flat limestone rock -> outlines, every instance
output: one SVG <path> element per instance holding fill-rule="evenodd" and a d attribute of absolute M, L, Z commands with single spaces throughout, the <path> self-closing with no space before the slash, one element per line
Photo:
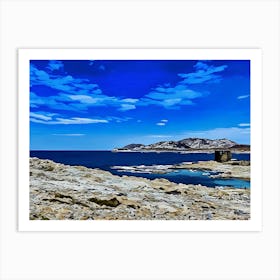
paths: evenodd
<path fill-rule="evenodd" d="M 210 220 L 245 220 L 250 219 L 250 190 L 227 188 L 210 188 L 199 185 L 176 184 L 165 179 L 150 180 L 145 178 L 129 176 L 119 176 L 113 175 L 109 172 L 98 169 L 92 169 L 81 166 L 72 166 L 56 163 L 50 160 L 43 160 L 36 158 L 30 158 L 30 219 L 41 220 Z M 235 165 L 231 167 L 250 167 Z M 214 163 L 208 163 L 209 167 Z"/>
<path fill-rule="evenodd" d="M 239 179 L 250 180 L 250 165 L 249 161 L 235 161 L 222 163 L 214 161 L 198 161 L 200 162 L 189 164 L 181 164 L 176 167 L 179 169 L 184 169 L 203 170 L 207 170 L 219 172 L 222 174 L 215 175 L 211 175 L 211 177 L 216 178 L 234 178 Z"/>

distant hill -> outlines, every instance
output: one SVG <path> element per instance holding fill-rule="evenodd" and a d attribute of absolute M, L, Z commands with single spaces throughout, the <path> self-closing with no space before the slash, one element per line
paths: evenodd
<path fill-rule="evenodd" d="M 187 138 L 182 140 L 176 141 L 163 141 L 148 145 L 140 144 L 130 144 L 123 147 L 114 149 L 114 151 L 185 151 L 206 150 L 213 150 L 224 149 L 244 151 L 250 151 L 250 145 L 239 144 L 233 141 L 226 139 L 216 139 L 214 140 L 202 138 Z"/>

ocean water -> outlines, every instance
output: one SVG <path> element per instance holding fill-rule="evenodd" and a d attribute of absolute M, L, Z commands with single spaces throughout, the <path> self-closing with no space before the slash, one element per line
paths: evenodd
<path fill-rule="evenodd" d="M 37 157 L 43 159 L 49 159 L 59 163 L 71 165 L 80 165 L 91 168 L 98 168 L 109 171 L 116 175 L 131 175 L 150 179 L 161 178 L 165 178 L 173 182 L 188 184 L 201 184 L 209 187 L 222 186 L 229 186 L 239 188 L 250 188 L 250 182 L 244 180 L 234 179 L 218 179 L 208 177 L 209 172 L 202 171 L 178 170 L 165 174 L 133 173 L 129 172 L 122 172 L 110 168 L 116 166 L 149 165 L 156 165 L 175 164 L 183 162 L 188 162 L 214 160 L 214 154 L 199 153 L 189 154 L 182 154 L 169 152 L 161 153 L 152 152 L 148 153 L 134 152 L 126 152 L 116 153 L 108 151 L 30 151 L 30 157 Z M 233 154 L 232 157 L 238 160 L 250 160 L 250 154 Z"/>

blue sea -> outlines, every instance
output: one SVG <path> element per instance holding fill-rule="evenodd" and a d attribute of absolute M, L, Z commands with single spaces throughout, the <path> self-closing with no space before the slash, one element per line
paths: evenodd
<path fill-rule="evenodd" d="M 43 159 L 49 159 L 59 163 L 70 165 L 81 165 L 90 168 L 99 168 L 103 170 L 109 171 L 113 174 L 118 175 L 123 175 L 143 177 L 150 179 L 160 178 L 164 178 L 176 183 L 193 184 L 199 184 L 210 187 L 221 186 L 229 186 L 237 188 L 250 188 L 250 182 L 244 180 L 234 179 L 220 179 L 210 178 L 208 171 L 177 170 L 164 174 L 135 173 L 127 172 L 122 172 L 110 168 L 114 166 L 156 165 L 163 165 L 176 164 L 184 162 L 190 162 L 214 160 L 214 154 L 200 153 L 184 154 L 169 152 L 160 153 L 152 152 L 147 153 L 135 152 L 123 152 L 117 153 L 109 151 L 30 151 L 30 157 L 37 157 Z M 233 154 L 232 158 L 239 160 L 250 160 L 250 154 Z M 210 172 L 210 175 L 215 173 Z"/>

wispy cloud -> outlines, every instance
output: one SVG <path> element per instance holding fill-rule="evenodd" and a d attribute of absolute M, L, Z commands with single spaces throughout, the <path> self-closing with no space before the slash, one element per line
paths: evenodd
<path fill-rule="evenodd" d="M 131 98 L 126 98 L 122 99 L 122 102 L 135 104 L 136 103 L 140 100 L 139 99 Z"/>
<path fill-rule="evenodd" d="M 51 135 L 58 136 L 63 136 L 76 137 L 83 136 L 86 134 L 81 134 L 75 133 L 77 134 L 74 133 L 72 134 L 53 134 Z"/>
<path fill-rule="evenodd" d="M 127 111 L 136 109 L 136 106 L 132 104 L 120 104 L 120 107 L 117 109 L 120 111 Z"/>
<path fill-rule="evenodd" d="M 215 74 L 223 71 L 229 66 L 225 65 L 217 66 L 209 65 L 203 62 L 199 61 L 194 66 L 195 72 L 189 73 L 181 73 L 177 75 L 182 78 L 184 79 L 179 83 L 186 84 L 199 84 L 207 82 L 208 83 L 216 83 L 221 81 L 222 77 L 221 75 Z"/>
<path fill-rule="evenodd" d="M 245 144 L 250 144 L 245 142 L 248 141 L 248 136 L 250 133 L 250 127 L 229 127 L 225 128 L 215 128 L 207 130 L 187 131 L 184 133 L 176 133 L 176 135 L 165 135 L 163 134 L 147 135 L 143 138 L 152 139 L 153 143 L 160 140 L 161 141 L 170 141 L 170 139 L 174 140 L 175 141 L 181 140 L 187 138 L 192 138 L 192 137 L 196 138 L 221 139 L 225 138 L 231 140 L 238 142 L 236 143 Z"/>
<path fill-rule="evenodd" d="M 106 118 L 108 121 L 114 121 L 118 123 L 126 122 L 132 119 L 131 117 L 120 117 L 110 116 Z"/>
<path fill-rule="evenodd" d="M 241 123 L 237 125 L 240 127 L 249 127 L 250 125 L 250 123 Z"/>
<path fill-rule="evenodd" d="M 38 112 L 37 113 L 31 112 L 30 113 L 30 117 L 33 118 L 41 120 L 46 121 L 52 120 L 52 116 L 56 114 L 50 114 L 48 113 L 46 114 Z"/>
<path fill-rule="evenodd" d="M 156 124 L 156 125 L 161 126 L 165 126 L 168 122 L 168 120 L 167 119 L 163 119 L 161 120 L 157 123 Z"/>
<path fill-rule="evenodd" d="M 132 119 L 131 117 L 121 117 L 109 116 L 102 118 L 89 118 L 73 117 L 69 118 L 64 116 L 60 114 L 59 114 L 40 111 L 36 112 L 30 112 L 30 121 L 35 123 L 50 124 L 84 124 L 103 123 L 105 124 L 110 122 L 114 122 L 119 123 L 126 122 Z"/>
<path fill-rule="evenodd" d="M 54 60 L 50 60 L 48 64 L 47 69 L 52 70 L 50 71 L 58 70 L 59 70 L 59 69 L 64 67 L 63 63 L 60 61 Z"/>
<path fill-rule="evenodd" d="M 40 114 L 32 112 L 30 114 L 30 121 L 34 123 L 49 124 L 49 125 L 58 124 L 66 124 L 64 125 L 73 124 L 90 124 L 103 123 L 107 123 L 110 122 L 106 119 L 102 119 L 82 118 L 78 117 L 66 118 L 58 117 L 57 114 L 52 114 L 41 112 Z"/>
<path fill-rule="evenodd" d="M 197 98 L 202 96 L 202 93 L 189 89 L 184 85 L 177 85 L 173 87 L 169 87 L 159 86 L 156 88 L 152 89 L 152 91 L 143 97 L 138 104 L 139 105 L 146 106 L 151 105 L 155 105 L 163 107 L 167 109 L 176 109 L 182 106 L 183 105 L 192 105 L 194 104 L 192 100 L 193 99 Z"/>
<path fill-rule="evenodd" d="M 63 95 L 69 98 L 69 100 L 72 100 L 77 101 L 81 103 L 90 104 L 96 103 L 98 100 L 98 99 L 91 97 L 93 96 L 85 95 Z"/>
<path fill-rule="evenodd" d="M 58 122 L 60 124 L 83 124 L 100 123 L 108 123 L 108 120 L 98 119 L 84 118 L 74 117 L 69 119 L 61 118 L 56 118 L 56 121 L 54 122 Z"/>
<path fill-rule="evenodd" d="M 43 106 L 58 110 L 86 110 L 90 107 L 109 106 L 115 107 L 118 111 L 127 111 L 136 109 L 136 104 L 139 99 L 129 98 L 125 98 L 113 96 L 109 96 L 103 93 L 97 83 L 91 83 L 88 79 L 80 78 L 74 78 L 73 76 L 65 74 L 57 74 L 37 69 L 31 62 L 30 69 L 30 84 L 32 89 L 34 86 L 45 86 L 54 90 L 54 94 L 46 97 L 42 97 L 33 89 L 30 95 L 30 106 L 33 108 L 37 108 Z M 57 70 L 63 67 L 63 62 L 51 61 L 46 68 L 50 70 Z"/>
<path fill-rule="evenodd" d="M 161 126 L 165 126 L 167 124 L 164 122 L 159 122 L 157 123 L 156 124 L 156 125 Z"/>
<path fill-rule="evenodd" d="M 46 124 L 51 124 L 49 125 L 58 124 L 63 124 L 67 125 L 72 124 L 87 124 L 104 123 L 108 123 L 108 120 L 95 119 L 85 118 L 81 118 L 75 117 L 73 118 L 68 118 L 70 119 L 62 118 L 56 118 L 55 120 L 47 121 L 34 118 L 30 118 L 31 123 L 32 122 Z"/>
<path fill-rule="evenodd" d="M 249 97 L 251 95 L 247 94 L 249 95 L 241 95 L 236 98 L 238 99 L 244 99 Z"/>
<path fill-rule="evenodd" d="M 216 82 L 220 81 L 222 77 L 218 74 L 226 69 L 227 65 L 216 66 L 210 65 L 200 61 L 193 66 L 195 71 L 190 73 L 179 73 L 178 76 L 182 79 L 172 86 L 169 82 L 157 86 L 141 98 L 127 98 L 120 96 L 111 96 L 104 93 L 98 84 L 84 78 L 77 78 L 67 74 L 64 70 L 63 62 L 52 60 L 48 64 L 44 70 L 38 69 L 34 64 L 30 63 L 30 83 L 31 87 L 30 100 L 30 104 L 31 108 L 39 108 L 43 106 L 55 110 L 77 111 L 77 110 L 86 112 L 89 108 L 102 106 L 115 108 L 117 111 L 124 112 L 134 110 L 138 107 L 149 106 L 159 106 L 168 109 L 178 109 L 186 105 L 195 105 L 194 100 L 208 95 L 209 93 L 205 91 L 198 91 L 190 88 L 193 84 L 197 84 L 209 82 Z M 48 96 L 42 96 L 37 92 L 35 86 L 44 86 L 53 90 L 53 94 L 50 93 Z M 89 65 L 95 62 L 90 60 Z"/>
<path fill-rule="evenodd" d="M 183 134 L 182 133 L 183 138 L 196 137 L 206 138 L 213 139 L 217 139 L 226 138 L 237 142 L 238 143 L 243 143 L 244 139 L 248 139 L 248 134 L 250 134 L 250 127 L 228 127 L 226 128 L 216 128 L 208 130 L 194 131 L 189 131 Z"/>
<path fill-rule="evenodd" d="M 154 88 L 140 100 L 137 105 L 142 106 L 154 105 L 161 106 L 167 109 L 177 109 L 184 105 L 194 105 L 194 99 L 200 98 L 209 94 L 208 92 L 202 92 L 195 90 L 189 87 L 195 84 L 210 83 L 217 83 L 222 80 L 222 76 L 215 73 L 223 72 L 228 66 L 226 65 L 217 66 L 209 65 L 203 62 L 198 61 L 194 66 L 195 72 L 185 73 L 179 73 L 178 76 L 182 79 L 173 86 L 169 83 L 165 83 Z"/>
<path fill-rule="evenodd" d="M 84 111 L 87 107 L 80 103 L 74 102 L 66 95 L 61 93 L 56 95 L 45 97 L 40 96 L 34 92 L 30 92 L 30 106 L 31 108 L 35 108 L 40 110 L 40 107 L 47 107 L 53 110 L 55 110 L 76 111 L 77 109 L 81 111 Z"/>
<path fill-rule="evenodd" d="M 91 83 L 86 79 L 75 78 L 72 76 L 65 73 L 61 74 L 48 73 L 47 71 L 37 69 L 31 62 L 30 67 L 30 83 L 31 87 L 38 85 L 43 85 L 59 91 L 65 92 L 73 94 L 95 93 L 99 94 L 101 92 L 97 84 Z"/>

